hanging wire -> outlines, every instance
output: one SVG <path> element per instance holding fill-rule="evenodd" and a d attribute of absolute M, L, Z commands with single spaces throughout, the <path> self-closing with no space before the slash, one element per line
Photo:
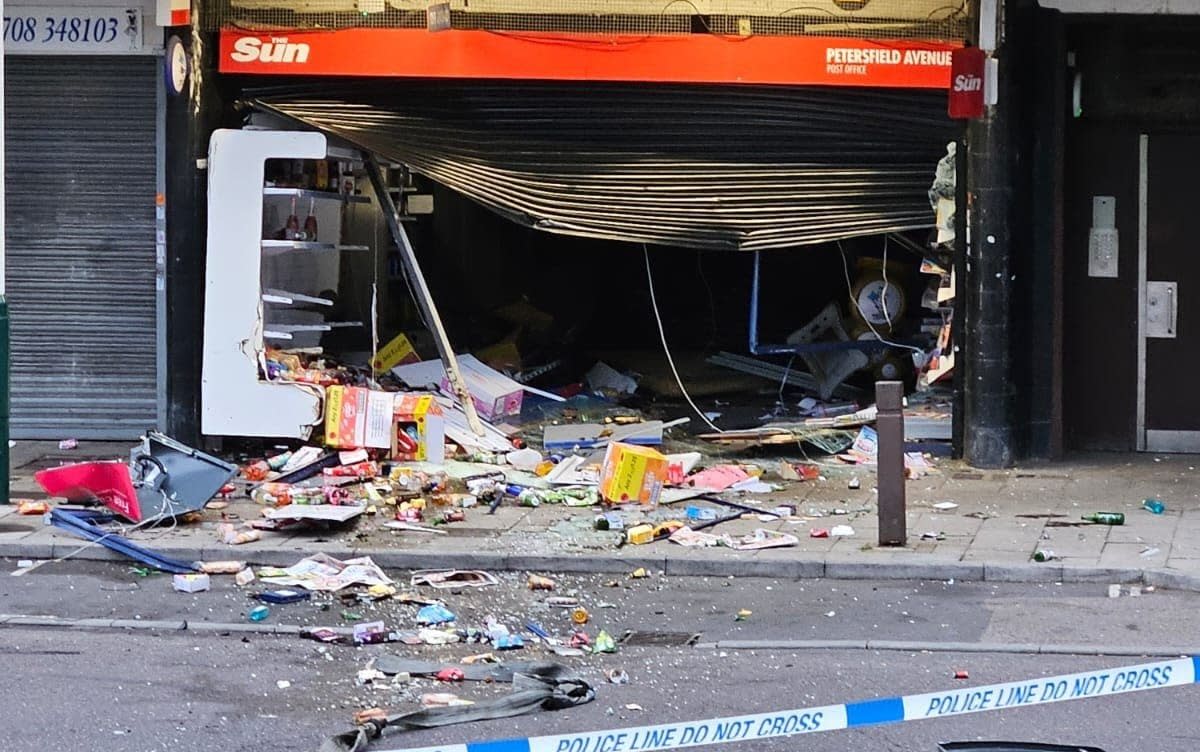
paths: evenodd
<path fill-rule="evenodd" d="M 661 341 L 664 351 L 677 385 L 683 397 L 703 422 L 715 432 L 724 433 L 694 402 L 684 386 L 672 356 L 665 336 L 665 332 L 657 301 L 647 246 L 643 242 L 642 246 L 645 260 L 648 284 L 652 307 L 654 312 Z"/>

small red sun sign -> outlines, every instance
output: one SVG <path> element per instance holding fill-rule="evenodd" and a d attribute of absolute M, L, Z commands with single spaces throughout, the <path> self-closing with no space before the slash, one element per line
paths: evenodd
<path fill-rule="evenodd" d="M 985 53 L 980 48 L 968 47 L 954 50 L 952 54 L 948 109 L 949 117 L 953 119 L 975 119 L 983 117 L 985 112 L 984 79 L 986 59 Z"/>

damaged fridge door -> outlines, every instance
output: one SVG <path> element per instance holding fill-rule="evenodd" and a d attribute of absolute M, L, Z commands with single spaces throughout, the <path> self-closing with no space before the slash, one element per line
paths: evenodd
<path fill-rule="evenodd" d="M 130 476 L 136 491 L 141 520 L 160 516 L 166 518 L 201 509 L 220 489 L 236 475 L 238 468 L 234 465 L 185 445 L 157 432 L 148 432 L 143 438 L 142 444 L 131 451 Z"/>

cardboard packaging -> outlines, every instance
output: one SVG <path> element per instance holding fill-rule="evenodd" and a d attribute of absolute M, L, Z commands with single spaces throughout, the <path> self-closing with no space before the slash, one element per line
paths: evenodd
<path fill-rule="evenodd" d="M 523 401 L 523 391 L 518 383 L 485 367 L 477 368 L 471 359 L 463 357 L 460 361 L 460 369 L 477 411 L 486 421 L 497 422 L 507 416 L 520 414 Z M 447 378 L 443 377 L 441 387 L 446 394 L 454 394 Z"/>
<path fill-rule="evenodd" d="M 392 459 L 403 461 L 424 461 L 441 465 L 445 460 L 445 415 L 433 394 L 399 393 L 395 395 L 390 441 Z"/>
<path fill-rule="evenodd" d="M 340 449 L 365 448 L 378 448 L 385 449 L 391 447 L 394 393 L 370 390 L 358 387 L 331 386 L 326 389 L 325 412 L 325 445 Z"/>
<path fill-rule="evenodd" d="M 396 366 L 421 362 L 420 358 L 406 335 L 401 333 L 381 348 L 372 362 L 373 369 L 378 373 L 389 371 Z"/>
<path fill-rule="evenodd" d="M 616 442 L 612 442 L 607 449 L 601 473 L 600 492 L 603 498 L 613 503 L 639 503 L 647 505 L 657 505 L 662 489 L 668 478 L 669 466 L 668 458 L 654 449 Z"/>
<path fill-rule="evenodd" d="M 210 579 L 209 574 L 201 574 L 175 574 L 173 578 L 173 586 L 176 591 L 188 593 L 194 593 L 210 590 Z"/>

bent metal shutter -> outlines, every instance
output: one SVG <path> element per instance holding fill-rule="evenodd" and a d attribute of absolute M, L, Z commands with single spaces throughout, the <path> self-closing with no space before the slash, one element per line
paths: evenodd
<path fill-rule="evenodd" d="M 729 250 L 775 249 L 859 236 L 931 227 L 934 218 L 926 195 L 937 162 L 955 133 L 946 116 L 945 92 L 886 89 L 599 83 L 417 81 L 379 79 L 314 79 L 307 83 L 247 90 L 252 104 L 337 136 L 391 160 L 401 162 L 521 224 L 551 232 L 622 241 Z"/>

